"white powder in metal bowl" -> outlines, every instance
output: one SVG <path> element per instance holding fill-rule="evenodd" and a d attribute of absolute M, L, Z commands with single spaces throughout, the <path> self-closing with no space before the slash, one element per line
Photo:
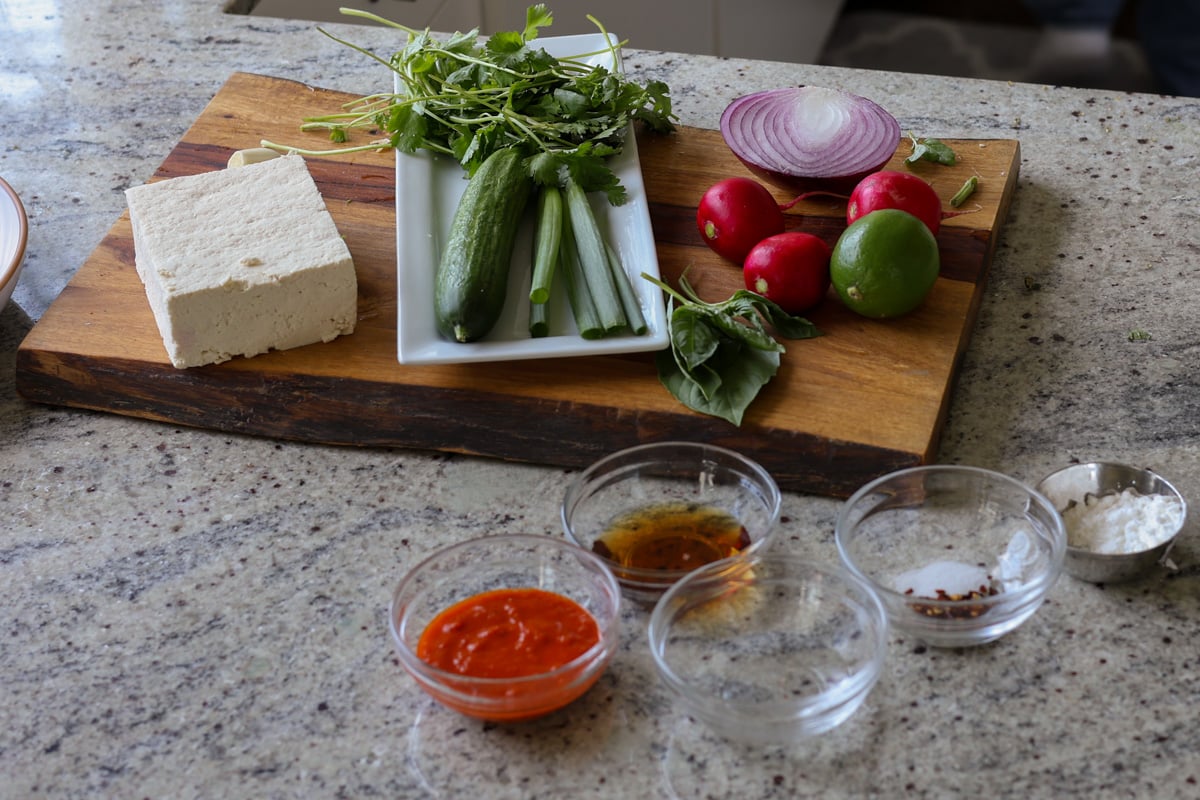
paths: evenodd
<path fill-rule="evenodd" d="M 1107 554 L 1128 554 L 1150 549 L 1164 542 L 1176 533 L 1181 523 L 1182 506 L 1177 497 L 1157 494 L 1143 495 L 1131 488 L 1121 492 L 1102 496 L 1088 494 L 1082 502 L 1072 502 L 1062 513 L 1068 536 L 1068 543 L 1071 547 Z"/>

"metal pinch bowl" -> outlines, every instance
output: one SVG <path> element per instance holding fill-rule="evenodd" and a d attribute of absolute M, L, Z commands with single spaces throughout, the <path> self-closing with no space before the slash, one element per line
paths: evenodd
<path fill-rule="evenodd" d="M 1159 494 L 1176 497 L 1182 506 L 1179 525 L 1166 539 L 1150 549 L 1132 553 L 1109 554 L 1098 553 L 1068 545 L 1064 563 L 1064 570 L 1074 578 L 1097 584 L 1117 583 L 1134 580 L 1143 576 L 1166 558 L 1186 520 L 1188 504 L 1171 483 L 1152 471 L 1124 464 L 1107 462 L 1090 462 L 1065 467 L 1044 478 L 1035 488 L 1049 499 L 1061 513 L 1073 501 L 1082 503 L 1086 494 L 1101 496 L 1132 488 L 1141 495 Z"/>

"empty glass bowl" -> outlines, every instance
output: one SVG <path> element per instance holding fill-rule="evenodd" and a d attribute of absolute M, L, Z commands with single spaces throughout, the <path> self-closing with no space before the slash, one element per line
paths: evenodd
<path fill-rule="evenodd" d="M 894 628 L 935 646 L 968 646 L 992 641 L 1017 628 L 1037 610 L 1062 571 L 1067 539 L 1061 516 L 1043 495 L 1009 476 L 979 468 L 955 465 L 933 465 L 900 470 L 866 484 L 845 502 L 836 521 L 835 540 L 843 561 L 853 572 L 869 582 L 882 599 Z"/>
<path fill-rule="evenodd" d="M 684 577 L 662 596 L 651 615 L 647 636 L 658 674 L 690 714 L 727 739 L 754 744 L 790 743 L 830 730 L 850 717 L 859 708 L 878 678 L 885 658 L 888 625 L 883 605 L 867 585 L 839 565 L 820 565 L 792 555 L 759 555 L 709 564 Z"/>
<path fill-rule="evenodd" d="M 582 471 L 566 490 L 560 514 L 566 535 L 583 548 L 605 558 L 628 598 L 652 604 L 671 585 L 697 567 L 733 555 L 751 555 L 768 545 L 776 530 L 781 504 L 781 494 L 771 475 L 757 463 L 731 450 L 709 444 L 685 442 L 664 442 L 637 446 L 611 454 Z"/>
<path fill-rule="evenodd" d="M 393 595 L 389 615 L 390 630 L 401 663 L 423 689 L 442 704 L 468 716 L 495 721 L 514 721 L 534 718 L 562 708 L 586 692 L 604 672 L 619 642 L 620 589 L 602 560 L 558 536 L 517 534 L 482 537 L 439 550 L 413 568 L 399 583 Z M 460 602 L 490 590 L 537 588 L 566 597 L 590 613 L 599 628 L 600 640 L 583 654 L 557 668 L 527 677 L 505 678 L 469 677 L 434 667 L 416 655 L 421 635 L 436 615 Z"/>

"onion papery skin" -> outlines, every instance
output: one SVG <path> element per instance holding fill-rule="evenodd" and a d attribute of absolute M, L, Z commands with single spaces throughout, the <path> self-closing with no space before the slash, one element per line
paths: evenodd
<path fill-rule="evenodd" d="M 735 156 L 756 176 L 782 189 L 798 192 L 821 190 L 848 194 L 861 179 L 885 166 L 895 153 L 901 139 L 900 125 L 890 113 L 871 100 L 840 90 L 811 86 L 798 86 L 761 91 L 736 98 L 724 110 L 720 123 L 721 136 Z"/>

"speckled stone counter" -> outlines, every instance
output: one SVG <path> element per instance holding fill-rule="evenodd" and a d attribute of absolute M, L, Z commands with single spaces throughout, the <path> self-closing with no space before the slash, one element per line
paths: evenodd
<path fill-rule="evenodd" d="M 388 593 L 405 569 L 437 546 L 484 534 L 525 531 L 557 534 L 557 503 L 570 475 L 562 470 L 413 452 L 326 448 L 231 436 L 22 402 L 12 386 L 16 346 L 124 209 L 123 189 L 146 180 L 233 70 L 257 72 L 361 94 L 389 84 L 377 65 L 316 33 L 313 24 L 224 15 L 217 0 L 28 0 L 0 5 L 0 173 L 24 198 L 32 227 L 25 275 L 0 319 L 0 577 L 4 599 L 0 637 L 0 798 L 570 797 L 1200 797 L 1200 574 L 1194 523 L 1185 529 L 1168 568 L 1128 586 L 1099 587 L 1064 577 L 1029 624 L 993 645 L 962 651 L 933 649 L 893 636 L 883 679 L 860 713 L 817 744 L 750 750 L 722 743 L 679 712 L 652 673 L 641 609 L 625 611 L 623 646 L 609 672 L 583 700 L 548 719 L 511 728 L 468 721 L 431 703 L 397 665 L 385 630 Z M 939 459 L 996 468 L 1031 482 L 1072 459 L 1115 459 L 1156 468 L 1194 501 L 1200 499 L 1199 238 L 1200 101 L 633 51 L 628 69 L 669 82 L 683 122 L 712 128 L 727 101 L 745 91 L 793 83 L 834 84 L 882 101 L 909 128 L 928 135 L 1021 139 L 1020 184 L 949 413 Z M 788 495 L 779 547 L 833 560 L 834 500 Z M 356 41 L 389 49 L 391 34 L 362 26 L 337 27 Z"/>

